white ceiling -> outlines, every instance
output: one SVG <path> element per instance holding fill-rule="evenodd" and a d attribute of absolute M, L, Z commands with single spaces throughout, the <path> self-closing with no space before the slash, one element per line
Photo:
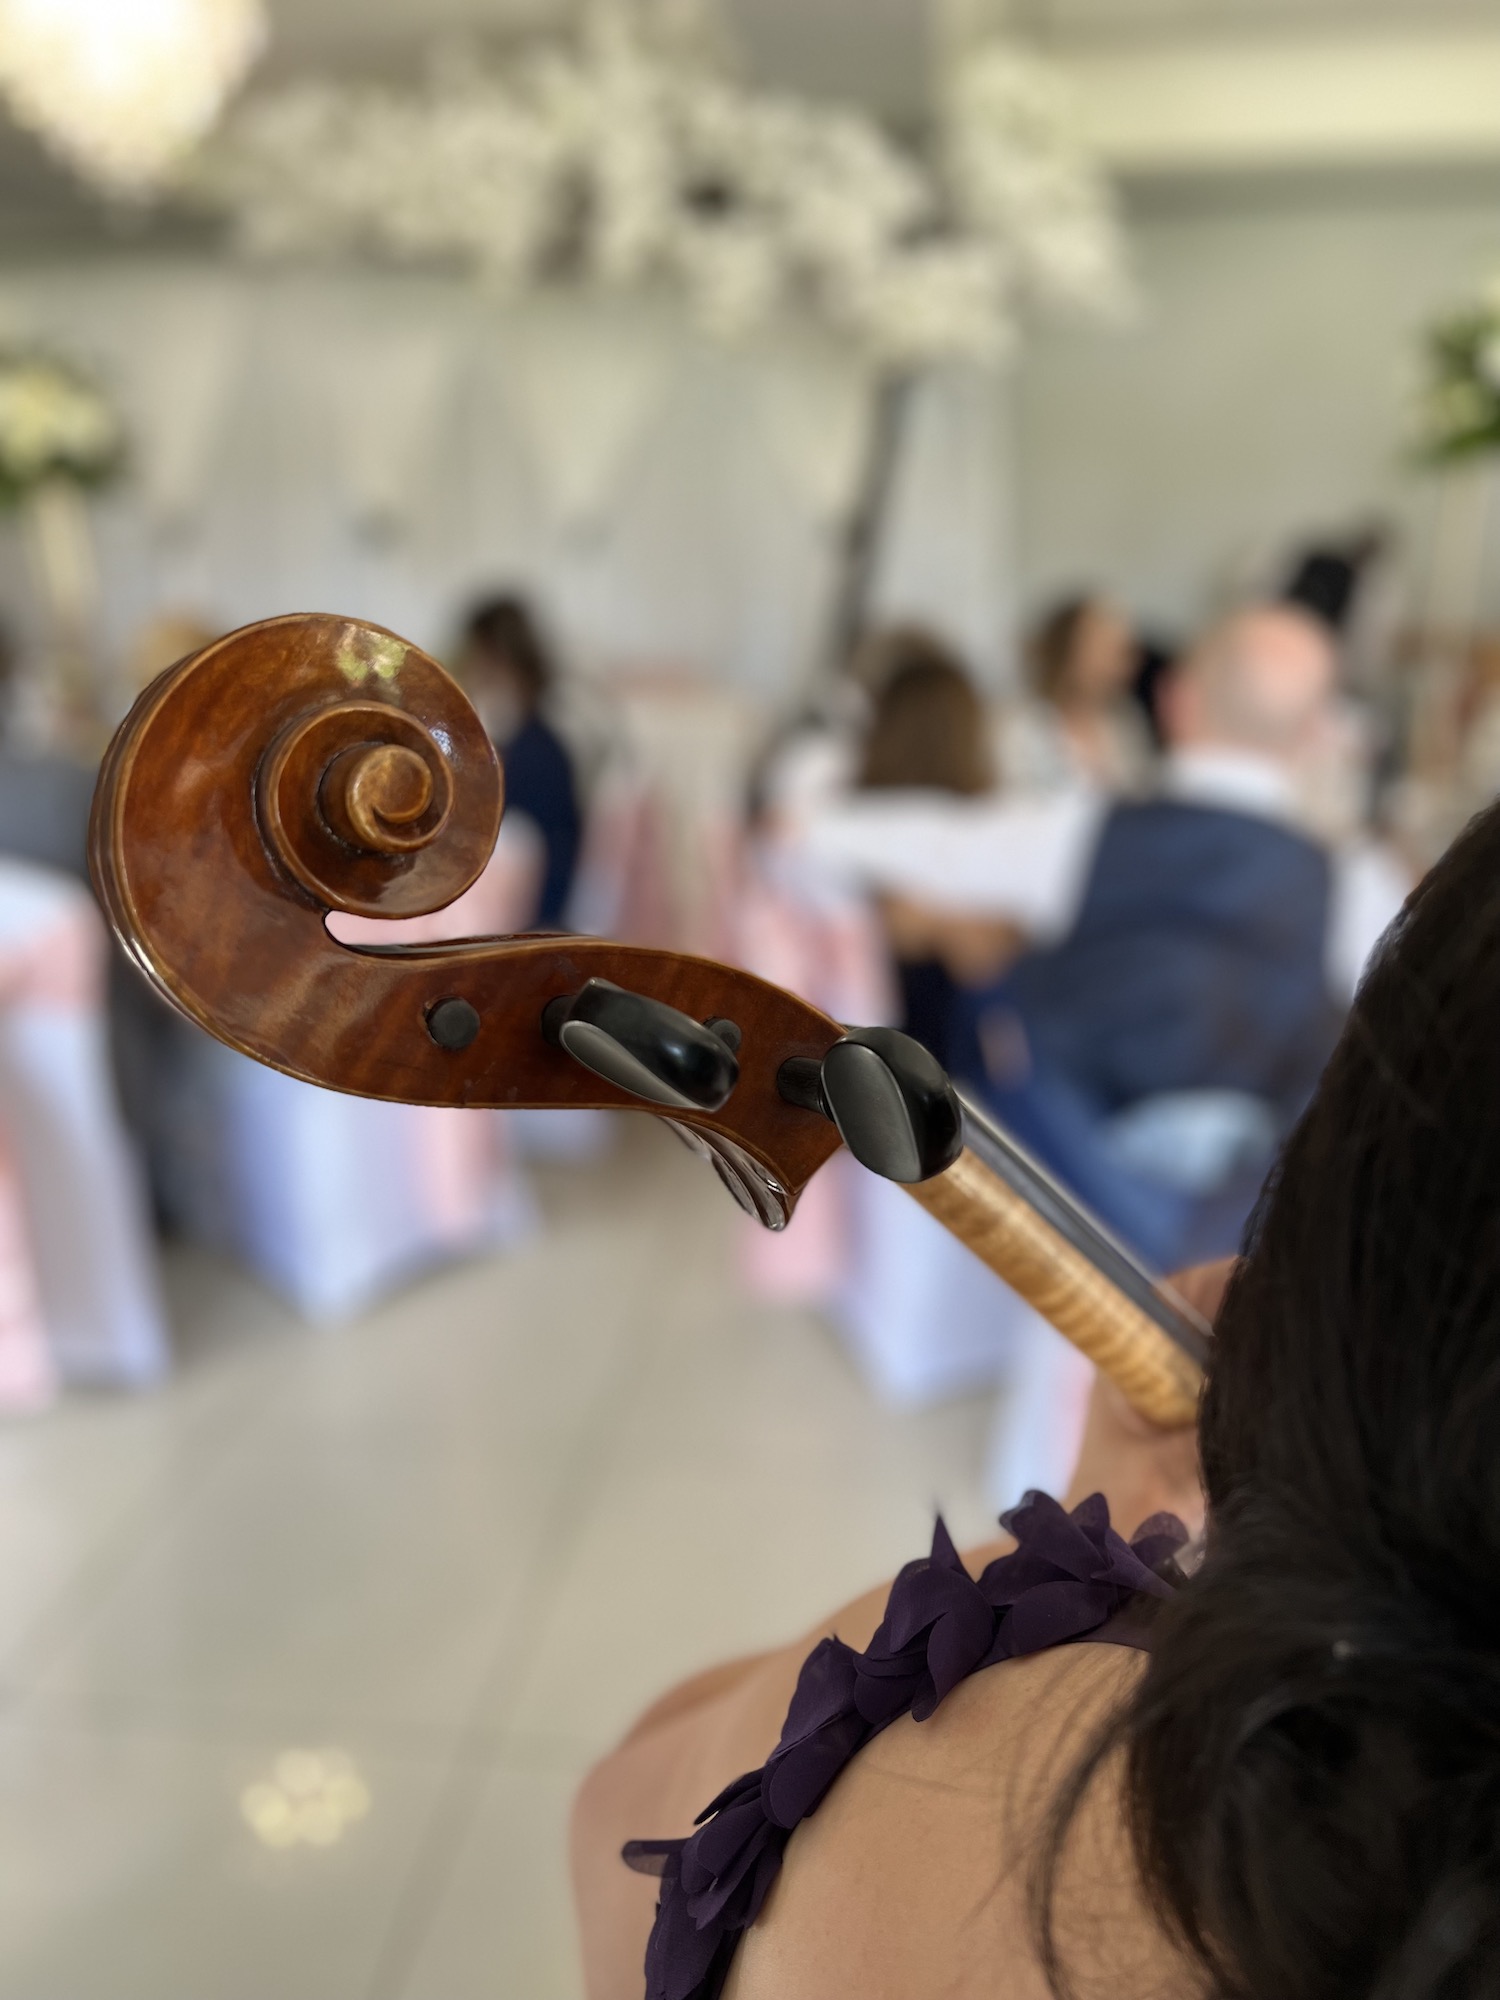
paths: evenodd
<path fill-rule="evenodd" d="M 1006 24 L 1058 54 L 1070 69 L 1084 128 L 1113 166 L 1148 180 L 1241 168 L 1500 163 L 1500 0 L 718 0 L 750 73 L 763 83 L 855 100 L 900 123 L 916 124 L 930 102 L 932 24 L 946 12 Z M 304 71 L 410 76 L 433 44 L 458 37 L 487 40 L 574 15 L 582 0 L 266 0 L 273 32 L 258 78 L 268 83 Z M 0 247 L 53 247 L 123 227 L 0 113 Z M 134 240 L 194 226 L 174 218 L 150 223 Z M 1330 130 L 1331 108 L 1340 108 L 1344 129 Z"/>
<path fill-rule="evenodd" d="M 917 125 L 930 105 L 934 34 L 937 23 L 1004 24 L 1056 54 L 1070 72 L 1081 125 L 1110 165 L 1149 177 L 1259 168 L 1436 164 L 1500 160 L 1500 0 L 717 0 L 748 69 L 760 82 L 859 101 L 899 124 Z M 456 35 L 482 39 L 570 16 L 581 0 L 268 0 L 274 22 L 267 77 L 307 69 L 411 71 L 423 47 Z"/>
<path fill-rule="evenodd" d="M 1352 31 L 1396 23 L 1425 27 L 1444 20 L 1483 24 L 1495 21 L 1495 0 L 979 0 L 985 11 L 1039 37 L 1247 31 L 1343 26 Z M 338 55 L 455 31 L 499 33 L 571 14 L 577 0 L 269 0 L 276 46 L 294 55 Z M 779 65 L 795 65 L 806 51 L 840 41 L 854 61 L 871 45 L 922 42 L 928 20 L 944 0 L 718 0 L 745 41 L 768 52 Z"/>
<path fill-rule="evenodd" d="M 931 22 L 945 0 L 719 0 L 753 73 L 766 82 L 850 96 L 897 115 L 916 114 L 924 100 Z M 1065 49 L 1080 42 L 1148 42 L 1199 37 L 1378 32 L 1396 25 L 1430 30 L 1446 24 L 1494 26 L 1499 12 L 1495 0 L 957 0 L 992 17 L 1007 19 L 1030 38 Z M 303 67 L 382 68 L 407 62 L 415 50 L 447 35 L 496 36 L 571 13 L 577 0 L 267 0 L 274 28 L 267 72 L 281 73 Z"/>
<path fill-rule="evenodd" d="M 1496 14 L 1493 0 L 1016 0 L 1011 13 L 1044 34 L 1104 36 L 1172 33 L 1321 31 L 1337 26 L 1354 32 L 1400 24 L 1424 28 L 1446 20 L 1466 24 L 1492 25 Z"/>
<path fill-rule="evenodd" d="M 760 79 L 821 94 L 838 92 L 890 112 L 918 109 L 924 95 L 930 16 L 929 0 L 719 0 L 734 40 L 749 69 Z M 575 13 L 574 0 L 267 0 L 273 32 L 264 70 L 274 76 L 307 67 L 387 69 L 407 64 L 414 52 L 449 37 L 497 38 Z"/>

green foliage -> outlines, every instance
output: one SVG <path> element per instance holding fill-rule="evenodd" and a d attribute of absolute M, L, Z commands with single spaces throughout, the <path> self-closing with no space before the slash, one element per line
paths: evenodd
<path fill-rule="evenodd" d="M 1419 413 L 1419 452 L 1431 464 L 1448 464 L 1500 448 L 1500 287 L 1492 287 L 1481 302 L 1449 316 L 1430 329 L 1427 343 L 1428 371 Z"/>

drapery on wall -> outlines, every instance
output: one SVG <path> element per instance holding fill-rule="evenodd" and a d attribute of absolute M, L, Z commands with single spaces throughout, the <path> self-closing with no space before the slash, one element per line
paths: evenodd
<path fill-rule="evenodd" d="M 652 660 L 725 678 L 766 706 L 796 698 L 823 642 L 840 539 L 862 462 L 867 394 L 859 363 L 808 332 L 731 348 L 697 334 L 667 299 L 489 301 L 458 282 L 400 272 L 287 273 L 119 256 L 0 273 L 0 337 L 52 342 L 96 369 L 122 401 L 135 442 L 132 479 L 96 504 L 108 656 L 118 662 L 153 612 L 188 608 L 225 627 L 288 609 L 330 609 L 367 616 L 441 650 L 457 610 L 476 590 L 511 581 L 535 587 L 584 668 Z M 994 681 L 1008 672 L 1012 623 L 1007 382 L 957 370 L 924 383 L 914 412 L 878 594 L 884 610 L 935 619 Z M 25 634 L 32 619 L 16 535 L 0 530 L 0 609 Z"/>

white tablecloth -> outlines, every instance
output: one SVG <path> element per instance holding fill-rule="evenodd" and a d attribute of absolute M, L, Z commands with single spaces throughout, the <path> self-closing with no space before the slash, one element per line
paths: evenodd
<path fill-rule="evenodd" d="M 168 1347 L 156 1280 L 154 1252 L 135 1164 L 121 1127 L 109 1065 L 103 987 L 107 945 L 102 921 L 86 891 L 72 879 L 13 860 L 0 860 L 0 1347 L 0 1401 L 13 1408 L 44 1400 L 57 1379 L 127 1387 L 155 1381 L 168 1366 Z"/>

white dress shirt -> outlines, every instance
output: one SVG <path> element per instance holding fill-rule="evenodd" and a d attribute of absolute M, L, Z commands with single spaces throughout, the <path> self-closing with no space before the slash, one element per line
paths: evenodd
<path fill-rule="evenodd" d="M 854 793 L 808 814 L 797 844 L 816 874 L 847 889 L 901 894 L 954 914 L 989 916 L 1017 923 L 1039 947 L 1062 941 L 1079 916 L 1103 825 L 1115 801 L 1097 789 L 1079 786 L 1044 795 L 963 799 L 931 791 Z M 1351 998 L 1372 949 L 1402 906 L 1411 882 L 1393 854 L 1372 840 L 1361 840 L 1331 849 L 1332 899 L 1325 961 L 1330 988 L 1344 1002 Z M 1163 797 L 1246 813 L 1296 827 L 1298 822 L 1296 786 L 1288 772 L 1272 759 L 1237 750 L 1197 749 L 1172 752 L 1164 761 L 1158 789 Z"/>

